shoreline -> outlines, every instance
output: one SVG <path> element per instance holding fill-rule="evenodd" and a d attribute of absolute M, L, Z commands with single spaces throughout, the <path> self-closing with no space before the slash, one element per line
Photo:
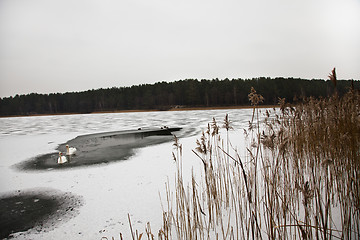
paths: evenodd
<path fill-rule="evenodd" d="M 47 116 L 54 116 L 71 115 L 92 114 L 100 114 L 113 113 L 117 113 L 150 112 L 156 112 L 177 111 L 190 111 L 211 110 L 217 110 L 238 109 L 249 109 L 254 107 L 250 105 L 243 105 L 241 106 L 229 106 L 207 107 L 187 107 L 171 108 L 166 110 L 152 109 L 144 109 L 124 110 L 102 111 L 98 111 L 86 113 L 64 113 L 42 114 L 34 114 L 24 115 L 4 116 L 0 116 L 0 118 L 9 118 L 26 117 Z M 261 108 L 275 108 L 279 106 L 280 105 L 259 105 L 256 107 Z"/>

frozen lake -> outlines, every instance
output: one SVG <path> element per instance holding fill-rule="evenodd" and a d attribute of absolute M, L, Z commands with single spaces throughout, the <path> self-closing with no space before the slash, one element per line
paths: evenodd
<path fill-rule="evenodd" d="M 196 139 L 200 137 L 201 132 L 214 117 L 221 127 L 225 116 L 228 113 L 234 129 L 231 133 L 232 142 L 240 147 L 243 143 L 243 128 L 247 127 L 252 115 L 252 109 L 234 109 L 232 110 L 214 110 L 124 113 L 49 116 L 6 118 L 0 118 L 0 194 L 2 195 L 18 191 L 52 191 L 73 194 L 82 198 L 83 202 L 78 210 L 78 214 L 68 219 L 57 218 L 56 228 L 38 231 L 34 230 L 15 234 L 15 239 L 100 239 L 104 237 L 112 237 L 119 238 L 119 232 L 123 233 L 124 239 L 129 239 L 129 227 L 127 213 L 131 216 L 133 228 L 143 231 L 147 222 L 151 223 L 152 231 L 156 233 L 162 220 L 162 211 L 160 197 L 164 198 L 165 183 L 168 179 L 172 181 L 174 177 L 176 167 L 172 158 L 173 144 L 171 140 L 156 142 L 148 146 L 135 148 L 130 157 L 113 162 L 94 164 L 82 167 L 61 169 L 62 170 L 47 169 L 36 171 L 25 171 L 14 166 L 41 155 L 52 153 L 62 144 L 81 135 L 118 131 L 136 130 L 140 128 L 160 129 L 162 126 L 183 128 L 178 132 L 173 132 L 178 136 L 183 147 L 184 175 L 190 174 L 191 168 L 198 169 L 201 163 L 191 151 L 196 148 Z"/>

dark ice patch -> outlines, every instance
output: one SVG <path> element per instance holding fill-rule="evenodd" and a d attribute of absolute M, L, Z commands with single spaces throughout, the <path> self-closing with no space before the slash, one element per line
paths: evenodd
<path fill-rule="evenodd" d="M 115 161 L 126 160 L 134 154 L 134 150 L 140 148 L 173 140 L 172 132 L 177 132 L 181 130 L 181 128 L 167 128 L 166 127 L 159 129 L 143 129 L 127 131 L 120 131 L 92 134 L 79 136 L 59 146 L 56 150 L 61 151 L 65 156 L 66 150 L 66 144 L 77 149 L 76 155 L 71 156 L 67 156 L 68 163 L 58 164 L 57 160 L 59 156 L 57 152 L 41 155 L 29 160 L 16 165 L 17 168 L 27 171 L 30 170 L 51 170 L 64 169 L 112 162 Z"/>
<path fill-rule="evenodd" d="M 46 189 L 33 189 L 35 190 L 18 191 L 0 196 L 0 239 L 11 237 L 11 235 L 18 232 L 22 232 L 30 230 L 35 230 L 35 232 L 50 231 L 60 224 L 65 222 L 79 214 L 78 208 L 83 204 L 82 198 L 71 193 L 65 193 L 58 191 Z"/>

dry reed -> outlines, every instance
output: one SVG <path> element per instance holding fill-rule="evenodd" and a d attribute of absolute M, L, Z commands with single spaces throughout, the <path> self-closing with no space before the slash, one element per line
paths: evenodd
<path fill-rule="evenodd" d="M 248 155 L 244 160 L 231 145 L 228 134 L 231 129 L 231 123 L 227 114 L 222 125 L 226 132 L 226 140 L 222 141 L 221 127 L 214 118 L 197 142 L 197 147 L 193 152 L 202 162 L 202 177 L 198 180 L 193 173 L 190 183 L 186 185 L 183 180 L 182 165 L 182 147 L 179 140 L 175 138 L 173 157 L 177 164 L 176 181 L 172 191 L 167 183 L 167 208 L 163 213 L 163 225 L 158 234 L 158 239 L 325 239 L 360 239 L 360 93 L 352 90 L 340 98 L 335 91 L 334 96 L 323 99 L 306 99 L 294 106 L 287 105 L 284 99 L 279 99 L 280 108 L 266 111 L 265 116 L 261 117 L 257 106 L 263 99 L 253 88 L 248 96 L 254 107 L 253 115 L 246 132 L 250 141 L 247 149 Z M 149 226 L 146 231 L 148 239 L 154 239 Z M 335 68 L 329 78 L 336 83 Z"/>

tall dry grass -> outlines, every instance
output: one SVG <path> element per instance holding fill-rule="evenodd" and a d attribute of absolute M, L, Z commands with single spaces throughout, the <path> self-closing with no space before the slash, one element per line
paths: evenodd
<path fill-rule="evenodd" d="M 261 116 L 257 106 L 263 99 L 253 88 L 248 97 L 254 106 L 253 115 L 246 133 L 248 138 L 247 157 L 241 158 L 231 144 L 229 138 L 231 123 L 227 114 L 222 124 L 214 120 L 210 123 L 197 141 L 197 148 L 193 151 L 202 163 L 202 178 L 196 178 L 194 172 L 189 184 L 184 184 L 182 167 L 182 147 L 179 140 L 175 138 L 173 157 L 177 165 L 176 179 L 174 189 L 167 185 L 167 204 L 163 214 L 163 225 L 158 234 L 158 239 L 318 239 L 360 239 L 360 93 L 352 90 L 340 98 L 335 92 L 332 97 L 321 99 L 306 98 L 295 106 L 286 105 L 284 98 L 279 100 L 279 108 L 266 111 L 265 116 Z M 153 239 L 154 235 L 148 233 L 148 239 Z"/>

